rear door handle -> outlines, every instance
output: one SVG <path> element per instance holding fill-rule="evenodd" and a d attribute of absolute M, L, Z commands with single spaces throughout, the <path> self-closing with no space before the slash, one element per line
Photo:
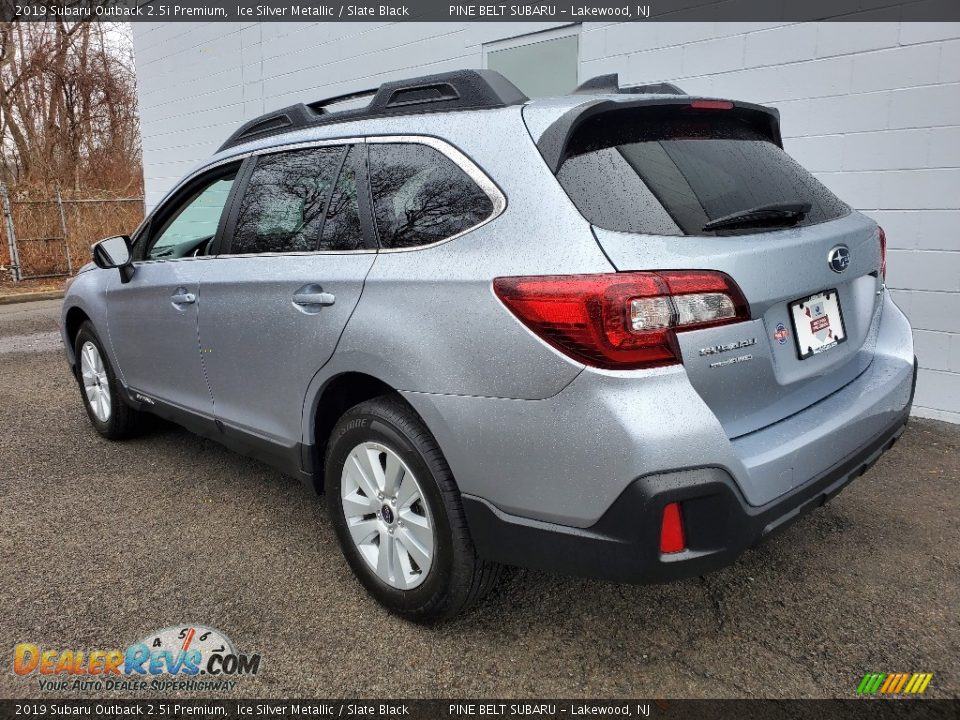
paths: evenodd
<path fill-rule="evenodd" d="M 293 303 L 299 306 L 332 306 L 335 302 L 335 297 L 332 293 L 326 292 L 298 292 L 293 295 Z"/>
<path fill-rule="evenodd" d="M 176 305 L 192 304 L 196 302 L 196 297 L 194 293 L 178 291 L 171 296 L 171 302 Z"/>

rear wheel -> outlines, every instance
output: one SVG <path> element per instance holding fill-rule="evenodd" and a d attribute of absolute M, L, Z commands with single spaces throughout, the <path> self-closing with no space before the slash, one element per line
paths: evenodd
<path fill-rule="evenodd" d="M 332 432 L 326 455 L 325 480 L 328 510 L 345 557 L 367 590 L 388 609 L 409 619 L 424 623 L 450 617 L 477 601 L 493 587 L 500 567 L 479 558 L 473 546 L 454 479 L 432 435 L 409 407 L 395 396 L 384 396 L 357 405 L 342 416 Z"/>
<path fill-rule="evenodd" d="M 84 322 L 77 334 L 74 345 L 76 360 L 76 375 L 88 416 L 93 426 L 102 436 L 115 440 L 123 439 L 134 435 L 138 428 L 140 414 L 124 403 L 121 398 L 121 389 L 101 343 L 90 322 Z"/>

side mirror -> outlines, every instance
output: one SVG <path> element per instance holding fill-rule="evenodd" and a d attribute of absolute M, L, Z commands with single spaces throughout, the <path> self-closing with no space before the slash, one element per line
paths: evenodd
<path fill-rule="evenodd" d="M 127 283 L 133 275 L 132 256 L 129 236 L 122 235 L 102 240 L 94 244 L 92 248 L 93 261 L 97 267 L 104 269 L 118 268 L 120 272 L 122 281 Z"/>

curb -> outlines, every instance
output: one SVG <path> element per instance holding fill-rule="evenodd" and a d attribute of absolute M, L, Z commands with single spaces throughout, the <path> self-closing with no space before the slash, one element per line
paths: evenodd
<path fill-rule="evenodd" d="M 64 296 L 64 291 L 60 290 L 52 291 L 40 291 L 20 293 L 16 294 L 0 295 L 0 305 L 5 305 L 35 301 L 59 299 Z"/>

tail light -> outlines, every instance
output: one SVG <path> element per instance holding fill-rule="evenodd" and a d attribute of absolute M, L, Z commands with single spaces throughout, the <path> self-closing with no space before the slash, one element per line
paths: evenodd
<path fill-rule="evenodd" d="M 881 259 L 880 266 L 880 275 L 882 282 L 886 281 L 887 264 L 886 243 L 886 236 L 883 228 L 878 226 L 878 233 L 880 248 Z"/>
<path fill-rule="evenodd" d="M 680 552 L 686 549 L 685 533 L 681 515 L 679 503 L 673 502 L 664 507 L 661 526 L 660 541 L 660 552 L 666 554 Z"/>
<path fill-rule="evenodd" d="M 750 318 L 747 303 L 735 282 L 726 274 L 713 271 L 660 271 L 564 276 L 505 277 L 494 280 L 494 291 L 510 311 L 538 336 L 565 354 L 590 366 L 608 369 L 640 369 L 676 364 L 681 360 L 675 333 L 746 320 Z"/>

